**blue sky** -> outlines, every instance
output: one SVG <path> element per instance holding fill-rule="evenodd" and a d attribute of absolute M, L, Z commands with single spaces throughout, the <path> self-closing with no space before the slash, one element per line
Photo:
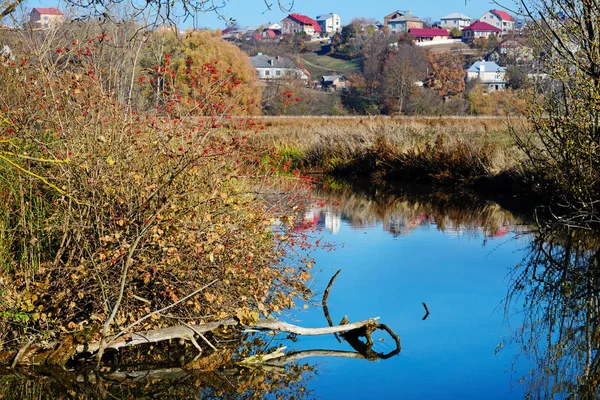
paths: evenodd
<path fill-rule="evenodd" d="M 304 14 L 313 18 L 317 15 L 333 12 L 340 15 L 345 26 L 353 17 L 371 17 L 381 21 L 385 15 L 396 10 L 411 10 L 413 14 L 422 18 L 431 17 L 434 21 L 445 15 L 454 12 L 459 12 L 467 15 L 472 18 L 478 18 L 487 10 L 498 7 L 489 1 L 477 0 L 432 0 L 424 1 L 420 0 L 406 1 L 377 0 L 371 1 L 347 0 L 294 0 L 293 12 Z M 221 11 L 226 17 L 235 19 L 241 26 L 258 25 L 269 22 L 279 22 L 287 15 L 275 4 L 269 12 L 263 0 L 224 0 L 228 2 Z M 215 13 L 199 14 L 196 19 L 196 27 L 223 28 L 225 24 Z M 53 7 L 57 5 L 57 1 L 47 0 L 28 1 L 27 7 Z M 180 28 L 186 28 L 193 25 L 193 21 L 189 19 L 180 24 Z M 276 0 L 267 0 L 271 3 L 276 3 Z M 288 0 L 281 0 L 287 3 Z"/>

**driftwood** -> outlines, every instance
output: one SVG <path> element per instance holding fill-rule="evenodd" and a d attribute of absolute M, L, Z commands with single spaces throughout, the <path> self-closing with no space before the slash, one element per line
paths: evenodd
<path fill-rule="evenodd" d="M 331 288 L 337 277 L 341 272 L 343 270 L 339 269 L 334 275 L 331 279 L 323 295 L 322 302 L 322 303 L 324 314 L 329 325 L 332 328 L 333 324 L 329 311 L 327 304 L 327 302 Z M 341 340 L 337 334 L 338 333 L 334 333 L 336 340 L 341 343 Z"/>
<path fill-rule="evenodd" d="M 288 333 L 305 336 L 324 335 L 338 333 L 342 334 L 351 345 L 361 352 L 360 346 L 364 344 L 357 338 L 362 336 L 367 338 L 367 343 L 373 344 L 370 338 L 370 333 L 377 329 L 383 329 L 384 325 L 377 322 L 377 318 L 336 326 L 317 328 L 307 328 L 280 321 L 261 320 L 251 325 L 243 325 L 235 318 L 229 318 L 204 324 L 193 325 L 189 324 L 160 329 L 137 332 L 114 337 L 108 337 L 103 345 L 104 349 L 118 350 L 124 348 L 176 339 L 188 340 L 196 343 L 195 338 L 205 333 L 211 332 L 222 327 L 235 326 L 246 332 L 260 332 L 264 331 Z M 49 343 L 46 347 L 32 345 L 27 346 L 10 359 L 9 365 L 37 365 L 50 363 L 50 355 L 55 355 L 57 348 L 74 355 L 86 353 L 94 354 L 101 350 L 101 342 L 74 345 L 69 349 L 65 349 L 64 342 L 59 343 Z M 356 336 L 357 344 L 353 345 L 353 341 L 347 339 Z M 373 356 L 367 350 L 364 355 L 368 358 Z M 398 351 L 399 353 L 399 339 L 397 339 Z M 68 360 L 61 360 L 63 364 Z"/>

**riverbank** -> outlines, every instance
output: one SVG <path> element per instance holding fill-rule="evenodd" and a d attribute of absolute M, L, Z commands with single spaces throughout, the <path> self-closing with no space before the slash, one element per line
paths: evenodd
<path fill-rule="evenodd" d="M 296 168 L 314 173 L 321 173 L 349 180 L 364 179 L 379 183 L 386 182 L 404 182 L 447 185 L 485 190 L 495 190 L 514 194 L 526 191 L 528 185 L 521 169 L 524 155 L 517 146 L 514 139 L 528 134 L 528 125 L 525 119 L 485 117 L 477 118 L 416 117 L 382 118 L 303 118 L 265 119 L 264 129 L 251 139 L 255 145 L 272 147 L 281 154 L 287 163 L 283 166 L 284 172 Z"/>

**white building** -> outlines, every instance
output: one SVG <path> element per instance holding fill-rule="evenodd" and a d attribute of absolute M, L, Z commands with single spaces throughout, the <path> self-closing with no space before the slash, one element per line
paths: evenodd
<path fill-rule="evenodd" d="M 471 18 L 461 13 L 454 12 L 441 18 L 441 26 L 442 28 L 450 30 L 454 28 L 457 28 L 461 30 L 471 24 Z"/>
<path fill-rule="evenodd" d="M 480 21 L 487 23 L 497 28 L 501 29 L 502 37 L 514 30 L 515 26 L 515 18 L 506 12 L 501 10 L 490 10 L 483 15 L 480 19 Z"/>
<path fill-rule="evenodd" d="M 332 34 L 337 32 L 341 32 L 342 27 L 341 20 L 340 16 L 333 13 L 319 15 L 315 18 L 321 28 L 321 31 L 328 34 Z"/>
<path fill-rule="evenodd" d="M 30 24 L 34 29 L 39 28 L 46 29 L 54 25 L 61 24 L 64 20 L 64 14 L 56 8 L 45 8 L 37 7 L 32 10 L 30 14 Z"/>
<path fill-rule="evenodd" d="M 501 90 L 505 89 L 506 83 L 505 74 L 506 76 L 506 69 L 497 65 L 495 62 L 477 61 L 467 71 L 467 80 L 479 79 L 486 90 L 491 91 Z"/>
<path fill-rule="evenodd" d="M 301 69 L 297 67 L 293 61 L 288 58 L 279 56 L 273 57 L 259 53 L 255 56 L 250 58 L 252 65 L 256 69 L 261 80 L 275 80 L 287 78 L 294 78 L 304 80 L 308 80 L 309 76 Z"/>

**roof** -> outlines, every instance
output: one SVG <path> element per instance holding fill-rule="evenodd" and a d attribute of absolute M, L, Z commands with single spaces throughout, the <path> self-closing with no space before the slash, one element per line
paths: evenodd
<path fill-rule="evenodd" d="M 483 66 L 485 71 L 488 72 L 505 72 L 506 68 L 498 66 L 495 62 L 476 61 L 468 70 L 470 72 L 479 72 L 481 67 L 482 66 Z"/>
<path fill-rule="evenodd" d="M 280 36 L 280 32 L 279 30 L 269 29 L 265 29 L 262 34 L 270 38 L 276 38 L 279 34 Z"/>
<path fill-rule="evenodd" d="M 318 15 L 316 18 L 317 21 L 325 21 L 330 18 L 334 17 L 336 14 L 333 13 L 330 13 L 326 14 Z"/>
<path fill-rule="evenodd" d="M 251 63 L 254 68 L 297 68 L 294 62 L 288 58 L 284 57 L 273 57 L 259 53 L 255 56 L 250 58 Z"/>
<path fill-rule="evenodd" d="M 257 33 L 258 34 L 253 34 L 252 37 L 257 40 L 262 40 L 262 35 Z"/>
<path fill-rule="evenodd" d="M 515 21 L 515 18 L 506 12 L 501 10 L 493 9 L 495 10 L 490 10 L 490 12 L 498 16 L 501 20 L 510 21 Z"/>
<path fill-rule="evenodd" d="M 500 33 L 501 31 L 502 30 L 489 24 L 481 21 L 477 21 L 475 22 L 469 26 L 464 28 L 463 31 L 469 31 L 467 30 L 478 31 L 493 32 Z"/>
<path fill-rule="evenodd" d="M 441 36 L 448 37 L 449 35 L 448 31 L 446 29 L 428 28 L 430 29 L 424 28 L 411 28 L 413 29 L 409 29 L 409 33 L 415 37 L 415 38 L 434 37 Z"/>
<path fill-rule="evenodd" d="M 388 20 L 388 24 L 391 23 L 409 21 L 419 21 L 421 20 L 417 17 L 411 14 L 406 14 L 390 20 Z"/>
<path fill-rule="evenodd" d="M 330 76 L 323 76 L 322 79 L 323 81 L 328 82 L 332 82 L 338 79 L 340 79 L 344 78 L 344 75 L 334 75 Z"/>
<path fill-rule="evenodd" d="M 313 28 L 315 32 L 321 32 L 321 29 L 319 25 L 316 21 L 311 18 L 301 14 L 289 14 L 288 17 L 300 22 L 305 25 L 312 25 Z"/>
<path fill-rule="evenodd" d="M 236 27 L 230 27 L 223 29 L 221 32 L 222 35 L 224 35 L 235 32 L 238 30 Z"/>
<path fill-rule="evenodd" d="M 464 14 L 456 12 L 449 14 L 441 18 L 441 20 L 450 19 L 454 19 L 471 20 L 471 18 Z"/>
<path fill-rule="evenodd" d="M 41 15 L 64 15 L 62 12 L 55 8 L 42 8 L 36 7 L 38 8 L 33 8 L 32 12 L 35 11 L 36 11 Z"/>
<path fill-rule="evenodd" d="M 397 10 L 385 16 L 384 18 L 387 19 L 396 14 L 404 15 L 411 14 L 411 12 L 409 11 L 403 11 Z"/>

